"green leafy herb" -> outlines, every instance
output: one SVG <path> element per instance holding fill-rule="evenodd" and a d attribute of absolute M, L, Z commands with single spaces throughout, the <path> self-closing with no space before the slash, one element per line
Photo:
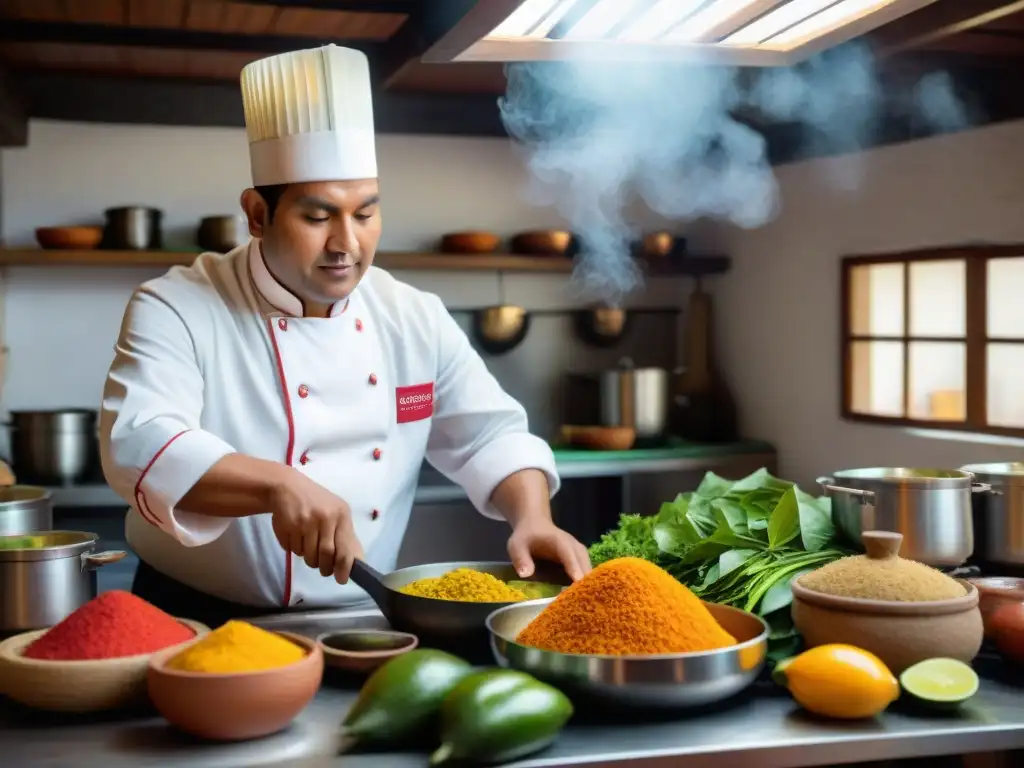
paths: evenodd
<path fill-rule="evenodd" d="M 761 615 L 770 625 L 770 655 L 774 660 L 793 654 L 801 643 L 790 617 L 792 579 L 850 553 L 837 545 L 829 498 L 810 496 L 791 482 L 774 477 L 764 468 L 734 482 L 708 471 L 694 492 L 679 494 L 674 501 L 663 503 L 656 516 L 623 515 L 618 525 L 590 548 L 591 561 L 596 565 L 620 557 L 641 557 L 659 565 L 705 600 L 734 606 Z"/>

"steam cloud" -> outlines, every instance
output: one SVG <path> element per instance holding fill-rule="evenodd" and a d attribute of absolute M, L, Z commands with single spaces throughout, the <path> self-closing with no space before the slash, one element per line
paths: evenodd
<path fill-rule="evenodd" d="M 578 61 L 512 63 L 506 67 L 507 93 L 498 103 L 507 132 L 526 150 L 534 200 L 558 208 L 583 244 L 576 272 L 590 292 L 612 302 L 639 286 L 641 276 L 628 250 L 639 233 L 629 213 L 638 200 L 668 219 L 715 218 L 746 228 L 760 227 L 776 216 L 780 207 L 779 190 L 768 159 L 766 138 L 736 115 L 792 124 L 808 148 L 819 153 L 837 148 L 849 152 L 871 146 L 885 111 L 896 111 L 932 133 L 966 128 L 968 116 L 947 74 L 930 74 L 904 95 L 884 94 L 874 57 L 866 46 L 852 45 L 830 51 L 796 68 L 749 70 L 667 64 Z M 828 166 L 836 172 L 830 180 L 842 189 L 854 188 L 861 178 L 855 155 Z"/>

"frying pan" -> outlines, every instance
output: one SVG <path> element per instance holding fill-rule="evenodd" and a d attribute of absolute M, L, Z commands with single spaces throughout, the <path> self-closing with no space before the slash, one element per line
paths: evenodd
<path fill-rule="evenodd" d="M 393 629 L 419 636 L 421 646 L 432 646 L 456 651 L 465 656 L 487 653 L 489 640 L 485 620 L 495 609 L 511 604 L 506 602 L 488 603 L 456 602 L 408 595 L 397 591 L 402 587 L 420 579 L 438 577 L 461 567 L 493 575 L 503 581 L 520 579 L 511 563 L 497 561 L 434 563 L 403 568 L 387 574 L 382 574 L 363 561 L 358 560 L 352 565 L 351 580 L 366 591 L 384 615 Z M 538 560 L 534 575 L 524 580 L 566 586 L 572 582 L 561 566 Z"/>

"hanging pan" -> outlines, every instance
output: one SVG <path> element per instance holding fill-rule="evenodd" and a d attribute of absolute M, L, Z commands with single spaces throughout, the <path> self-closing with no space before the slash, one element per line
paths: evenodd
<path fill-rule="evenodd" d="M 474 310 L 472 315 L 473 333 L 478 345 L 485 353 L 496 356 L 508 353 L 523 341 L 529 329 L 530 316 L 523 307 L 506 304 L 504 300 L 503 274 L 499 272 L 499 304 L 492 307 Z"/>
<path fill-rule="evenodd" d="M 577 334 L 582 341 L 593 346 L 604 348 L 613 347 L 626 335 L 631 324 L 632 315 L 622 308 L 605 305 L 599 305 L 590 308 L 574 312 L 574 323 Z"/>

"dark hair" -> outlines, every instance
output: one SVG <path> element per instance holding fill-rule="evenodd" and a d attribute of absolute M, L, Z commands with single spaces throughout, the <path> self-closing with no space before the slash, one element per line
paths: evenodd
<path fill-rule="evenodd" d="M 272 222 L 274 215 L 279 204 L 280 200 L 287 188 L 287 184 L 256 186 L 254 188 L 264 200 L 268 209 L 268 223 Z"/>

